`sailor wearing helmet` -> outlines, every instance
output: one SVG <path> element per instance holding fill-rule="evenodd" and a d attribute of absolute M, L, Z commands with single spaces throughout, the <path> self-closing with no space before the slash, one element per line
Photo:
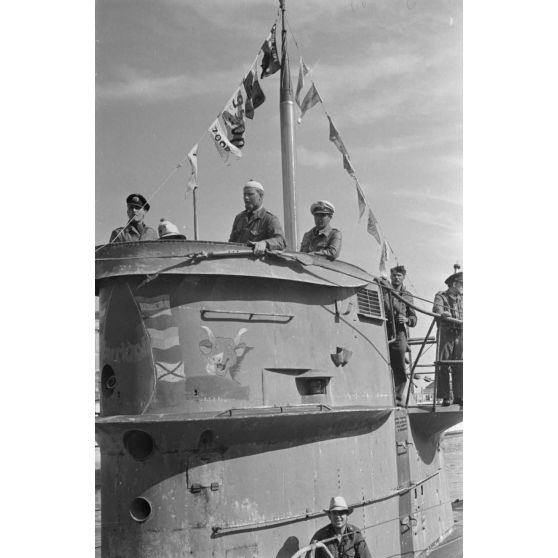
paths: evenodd
<path fill-rule="evenodd" d="M 158 227 L 159 238 L 162 240 L 185 240 L 186 236 L 180 233 L 178 227 L 171 222 L 163 218 L 162 217 Z"/>
<path fill-rule="evenodd" d="M 131 194 L 126 198 L 128 222 L 124 227 L 120 227 L 112 231 L 109 242 L 114 243 L 154 240 L 159 240 L 156 231 L 152 228 L 145 225 L 143 221 L 146 213 L 151 207 L 143 195 L 139 194 Z"/>
<path fill-rule="evenodd" d="M 323 255 L 332 260 L 336 259 L 340 255 L 342 240 L 342 233 L 337 229 L 331 227 L 330 224 L 335 209 L 332 203 L 325 200 L 315 202 L 311 205 L 310 210 L 314 217 L 315 225 L 311 230 L 305 233 L 299 251 L 317 255 Z"/>
<path fill-rule="evenodd" d="M 312 538 L 312 543 L 319 541 L 323 541 L 330 555 L 323 549 L 318 547 L 315 554 L 316 558 L 324 558 L 331 555 L 335 558 L 346 558 L 350 557 L 361 558 L 371 558 L 371 554 L 368 548 L 365 540 L 359 529 L 347 522 L 348 516 L 354 511 L 348 507 L 345 500 L 342 496 L 331 497 L 329 509 L 324 510 L 328 515 L 330 524 L 317 531 Z"/>
<path fill-rule="evenodd" d="M 278 218 L 263 207 L 264 188 L 261 183 L 251 179 L 243 186 L 243 195 L 245 210 L 237 215 L 234 220 L 231 233 L 229 238 L 229 242 L 245 243 L 253 247 L 255 255 L 262 255 L 267 250 L 284 250 L 286 245 L 282 227 Z"/>
<path fill-rule="evenodd" d="M 437 396 L 443 399 L 442 406 L 450 406 L 450 397 L 449 376 L 451 371 L 452 381 L 453 403 L 463 408 L 463 333 L 462 324 L 450 321 L 443 318 L 455 318 L 463 321 L 463 272 L 457 271 L 444 280 L 449 289 L 436 293 L 434 301 L 433 312 L 441 316 L 438 326 L 440 332 L 439 341 L 439 359 L 443 361 L 461 361 L 451 365 L 447 364 L 440 365 L 439 373 L 437 381 Z"/>

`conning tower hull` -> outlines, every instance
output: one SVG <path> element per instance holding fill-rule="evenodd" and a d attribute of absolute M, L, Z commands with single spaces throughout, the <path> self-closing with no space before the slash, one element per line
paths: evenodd
<path fill-rule="evenodd" d="M 169 241 L 105 246 L 96 252 L 96 276 L 100 307 L 101 416 L 97 420 L 97 438 L 101 454 L 102 555 L 106 558 L 167 558 L 175 556 L 290 557 L 309 542 L 311 535 L 328 520 L 322 510 L 332 495 L 341 494 L 356 507 L 350 521 L 365 529 L 364 535 L 374 557 L 418 555 L 446 534 L 453 524 L 450 500 L 437 442 L 444 426 L 461 418 L 445 416 L 442 429 L 438 418 L 409 418 L 408 410 L 395 407 L 380 293 L 371 276 L 353 265 L 290 253 L 254 258 L 246 247 L 224 243 Z"/>

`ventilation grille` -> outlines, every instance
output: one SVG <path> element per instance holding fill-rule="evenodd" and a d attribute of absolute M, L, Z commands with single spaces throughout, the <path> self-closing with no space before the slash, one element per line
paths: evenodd
<path fill-rule="evenodd" d="M 379 292 L 364 288 L 357 292 L 358 308 L 358 314 L 370 318 L 382 318 L 382 310 L 380 302 Z"/>

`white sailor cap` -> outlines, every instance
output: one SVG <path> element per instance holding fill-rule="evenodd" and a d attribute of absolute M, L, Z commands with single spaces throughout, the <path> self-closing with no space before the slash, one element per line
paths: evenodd
<path fill-rule="evenodd" d="M 250 179 L 244 186 L 244 188 L 254 188 L 262 192 L 264 192 L 264 188 L 262 184 L 252 179 Z"/>
<path fill-rule="evenodd" d="M 312 214 L 320 213 L 332 215 L 335 211 L 334 205 L 326 200 L 322 200 L 315 202 L 311 205 L 310 210 Z"/>

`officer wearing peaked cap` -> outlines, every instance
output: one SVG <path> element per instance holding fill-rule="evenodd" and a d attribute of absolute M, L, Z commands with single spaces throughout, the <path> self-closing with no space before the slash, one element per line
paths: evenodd
<path fill-rule="evenodd" d="M 439 334 L 439 361 L 461 361 L 450 364 L 443 364 L 439 366 L 437 384 L 437 396 L 442 398 L 442 406 L 450 406 L 450 372 L 452 380 L 453 403 L 463 408 L 463 331 L 462 324 L 444 318 L 454 318 L 463 321 L 463 272 L 456 270 L 460 267 L 456 264 L 454 273 L 445 280 L 445 284 L 449 286 L 447 290 L 436 293 L 433 308 L 433 312 L 442 316 L 438 322 Z"/>
<path fill-rule="evenodd" d="M 310 211 L 314 217 L 315 227 L 304 234 L 301 244 L 300 252 L 326 256 L 329 260 L 333 260 L 340 256 L 342 240 L 342 233 L 337 229 L 331 227 L 330 222 L 335 211 L 333 204 L 325 200 L 321 200 L 311 204 Z"/>
<path fill-rule="evenodd" d="M 286 245 L 282 227 L 278 218 L 263 207 L 264 188 L 261 183 L 251 179 L 243 186 L 243 195 L 245 210 L 237 215 L 234 220 L 231 233 L 229 238 L 229 242 L 245 243 L 253 247 L 254 255 L 262 255 L 267 250 L 284 250 Z"/>
<path fill-rule="evenodd" d="M 114 243 L 154 240 L 158 240 L 158 235 L 154 229 L 144 224 L 145 213 L 151 208 L 149 204 L 143 195 L 139 194 L 131 194 L 126 198 L 128 223 L 123 227 L 118 228 L 112 231 L 109 242 Z"/>
<path fill-rule="evenodd" d="M 335 558 L 347 558 L 351 557 L 360 558 L 371 558 L 371 555 L 361 531 L 355 526 L 348 523 L 347 519 L 353 510 L 348 507 L 344 497 L 340 496 L 331 498 L 329 508 L 324 510 L 327 513 L 330 523 L 316 532 L 312 538 L 312 543 L 319 541 L 324 541 L 324 544 L 331 555 Z M 329 554 L 323 549 L 318 547 L 315 554 L 316 558 L 325 558 Z"/>

